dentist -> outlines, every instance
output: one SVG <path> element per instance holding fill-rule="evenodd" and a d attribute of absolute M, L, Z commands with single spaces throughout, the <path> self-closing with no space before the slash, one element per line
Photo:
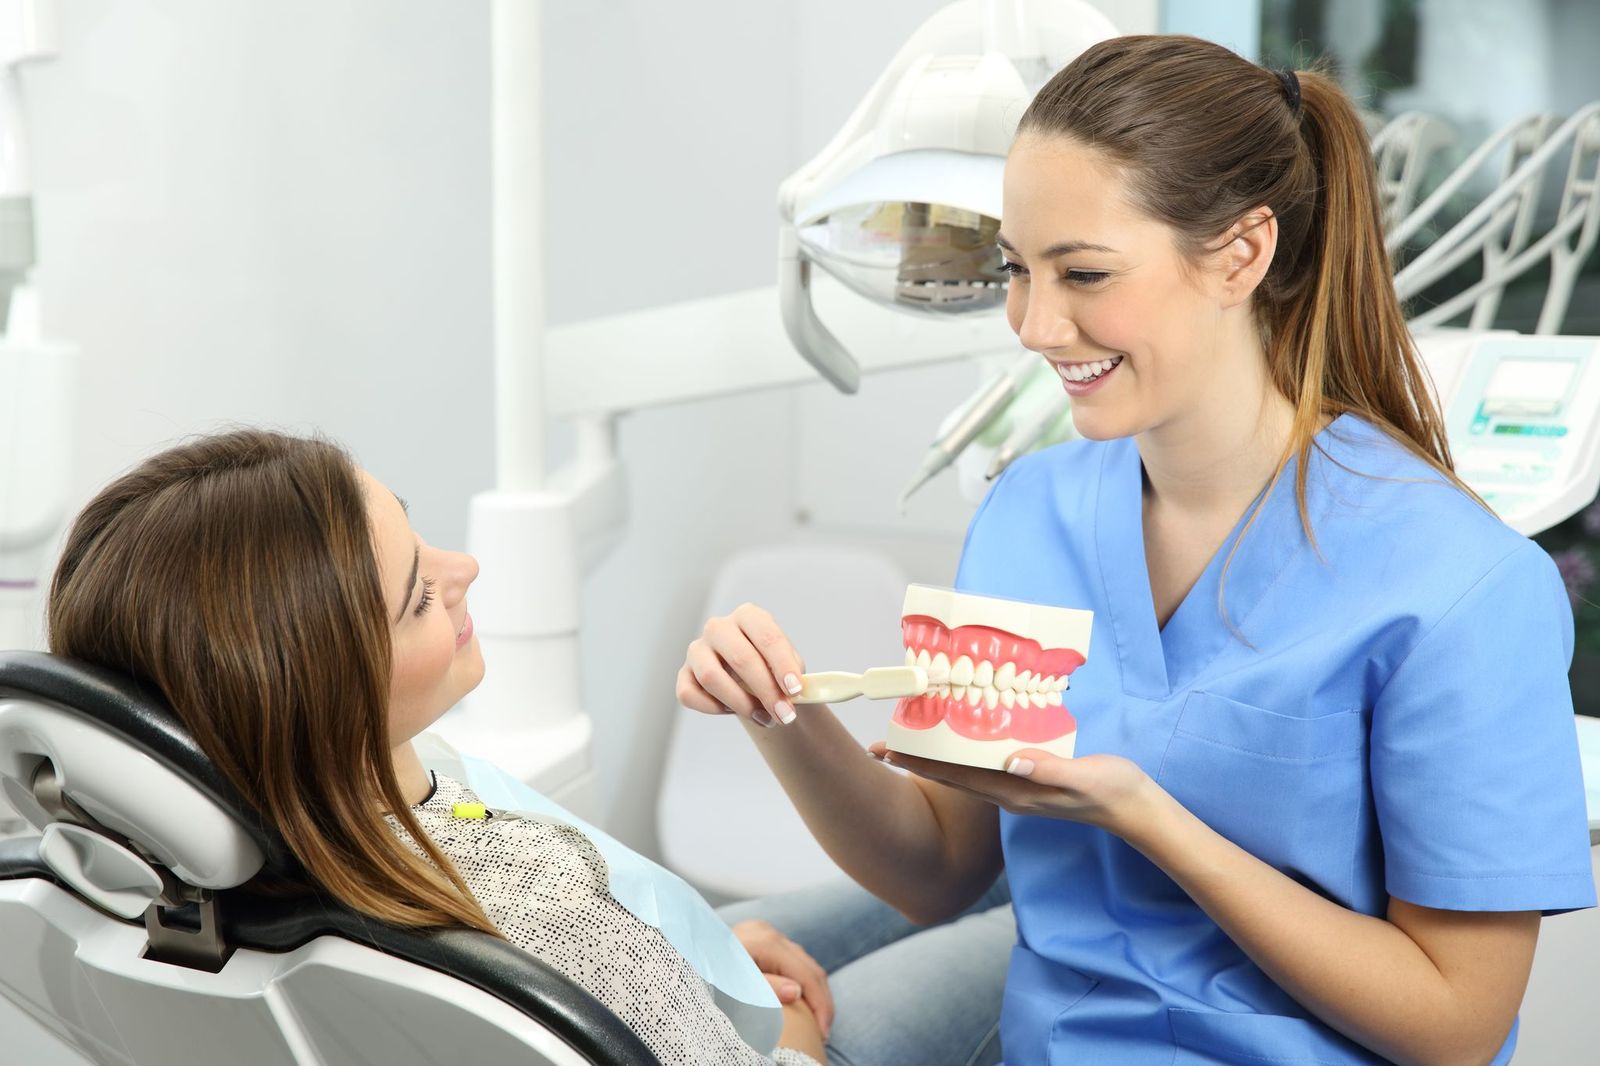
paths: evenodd
<path fill-rule="evenodd" d="M 1001 247 L 1012 275 L 1007 316 L 1021 340 L 1060 372 L 1082 437 L 1012 464 L 973 518 L 955 584 L 966 591 L 1095 610 L 1094 658 L 1072 678 L 1080 757 L 1063 761 L 1020 744 L 1005 773 L 930 762 L 882 750 L 868 761 L 828 710 L 788 705 L 803 661 L 772 618 L 752 605 L 707 623 L 678 677 L 679 700 L 706 713 L 737 713 L 818 839 L 847 874 L 913 920 L 934 923 L 964 909 L 1006 871 L 1018 921 L 999 1025 L 1005 1059 L 1016 1066 L 1050 1063 L 1507 1063 L 1542 914 L 1595 905 L 1567 670 L 1572 647 L 1571 609 L 1549 557 L 1498 520 L 1454 474 L 1445 434 L 1393 289 L 1367 138 L 1351 101 L 1324 75 L 1265 70 L 1207 41 L 1166 36 L 1116 38 L 1094 46 L 1050 81 L 1024 115 L 1006 167 Z"/>

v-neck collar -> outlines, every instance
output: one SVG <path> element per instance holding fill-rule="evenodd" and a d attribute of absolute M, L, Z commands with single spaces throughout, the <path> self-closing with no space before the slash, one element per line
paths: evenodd
<path fill-rule="evenodd" d="M 1160 701 L 1187 687 L 1229 642 L 1247 636 L 1250 615 L 1296 550 L 1308 547 L 1295 497 L 1296 457 L 1287 464 L 1241 543 L 1238 537 L 1257 506 L 1253 500 L 1163 628 L 1157 622 L 1149 576 L 1142 521 L 1142 462 L 1134 439 L 1123 437 L 1102 450 L 1095 525 L 1098 558 L 1106 595 L 1104 605 L 1115 638 L 1125 695 Z M 1349 416 L 1341 416 L 1317 435 L 1319 444 L 1332 427 Z M 1219 588 L 1226 597 L 1219 609 Z"/>

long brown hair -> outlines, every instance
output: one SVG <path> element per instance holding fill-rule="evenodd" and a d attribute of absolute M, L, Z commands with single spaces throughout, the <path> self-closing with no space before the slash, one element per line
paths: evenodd
<path fill-rule="evenodd" d="M 1216 44 L 1192 36 L 1120 36 L 1095 44 L 1053 77 L 1034 99 L 1019 123 L 1019 132 L 1063 136 L 1103 154 L 1122 171 L 1136 207 L 1174 230 L 1182 253 L 1197 260 L 1250 211 L 1265 206 L 1277 217 L 1279 234 L 1274 261 L 1252 297 L 1274 386 L 1296 407 L 1290 439 L 1267 492 L 1293 456 L 1297 456 L 1296 495 L 1305 534 L 1315 543 L 1306 504 L 1307 461 L 1323 419 L 1351 411 L 1381 428 L 1459 488 L 1477 498 L 1455 475 L 1445 431 L 1393 286 L 1369 141 L 1353 103 L 1331 79 L 1311 70 L 1281 77 Z"/>
<path fill-rule="evenodd" d="M 495 932 L 458 873 L 422 831 L 404 800 L 394 771 L 387 726 L 393 646 L 361 481 L 348 454 L 329 442 L 252 429 L 194 439 L 150 458 L 103 489 L 75 520 L 52 583 L 47 609 L 51 652 L 127 673 L 158 689 L 207 755 L 283 839 L 317 885 L 341 901 L 380 920 L 412 927 L 459 925 Z M 416 855 L 384 824 L 383 811 L 390 813 L 433 862 Z"/>

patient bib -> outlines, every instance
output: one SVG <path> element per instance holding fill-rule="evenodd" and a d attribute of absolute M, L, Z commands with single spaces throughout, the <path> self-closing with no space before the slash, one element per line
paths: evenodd
<path fill-rule="evenodd" d="M 488 808 L 506 811 L 513 816 L 571 827 L 586 836 L 607 864 L 609 891 L 619 904 L 644 923 L 658 930 L 712 988 L 716 1003 L 751 1047 L 769 1052 L 776 1046 L 782 1027 L 782 1009 L 768 981 L 731 930 L 697 891 L 675 874 L 636 853 L 486 760 L 461 754 L 436 735 L 421 734 L 412 743 L 425 768 L 465 783 Z"/>

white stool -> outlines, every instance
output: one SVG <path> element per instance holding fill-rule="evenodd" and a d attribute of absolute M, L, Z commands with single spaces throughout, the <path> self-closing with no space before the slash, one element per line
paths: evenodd
<path fill-rule="evenodd" d="M 678 707 L 670 740 L 657 813 L 660 847 L 665 863 L 712 898 L 724 901 L 801 888 L 839 876 L 838 869 L 815 842 L 740 724 L 725 716 L 712 716 Z M 715 576 L 705 607 L 705 617 L 727 614 L 746 600 L 769 610 L 791 638 L 809 670 L 859 671 L 868 667 L 900 664 L 905 655 L 898 624 L 908 578 L 891 560 L 875 552 L 839 546 L 794 544 L 759 548 L 730 558 Z M 863 746 L 884 736 L 892 702 L 857 700 L 834 711 Z"/>

